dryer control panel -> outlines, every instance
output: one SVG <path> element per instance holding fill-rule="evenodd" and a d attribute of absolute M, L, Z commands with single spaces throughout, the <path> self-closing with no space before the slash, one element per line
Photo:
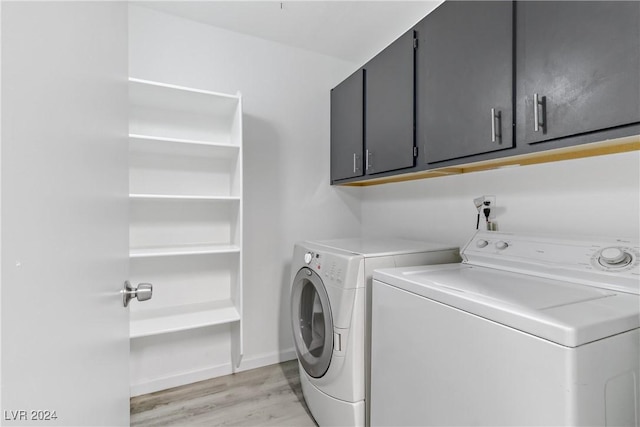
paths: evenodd
<path fill-rule="evenodd" d="M 540 276 L 576 282 L 640 295 L 640 243 L 631 239 L 604 238 L 565 237 L 528 234 L 481 231 L 476 233 L 461 252 L 464 263 L 497 268 L 512 271 L 535 274 Z"/>
<path fill-rule="evenodd" d="M 344 274 L 346 271 L 346 261 L 337 256 L 323 254 L 320 252 L 315 252 L 309 251 L 304 254 L 304 262 L 325 280 L 329 280 L 332 284 L 340 286 L 344 281 Z"/>
<path fill-rule="evenodd" d="M 305 246 L 297 245 L 294 250 L 294 260 L 297 265 L 305 266 L 317 273 L 326 285 L 344 289 L 360 288 L 365 286 L 362 269 L 362 256 L 334 249 L 328 251 L 320 246 L 311 244 L 307 242 Z"/>

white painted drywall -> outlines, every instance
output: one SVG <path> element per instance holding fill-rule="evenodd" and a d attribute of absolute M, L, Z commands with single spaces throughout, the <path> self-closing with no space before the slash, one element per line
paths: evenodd
<path fill-rule="evenodd" d="M 441 4 L 444 0 L 432 0 L 410 1 L 394 0 L 392 1 L 289 1 L 285 2 L 265 1 L 143 1 L 144 7 L 149 8 L 228 30 L 278 42 L 361 64 L 366 62 L 387 46 L 392 41 L 414 25 L 424 16 Z"/>
<path fill-rule="evenodd" d="M 367 187 L 362 192 L 362 233 L 368 236 L 393 236 L 447 242 L 462 246 L 475 232 L 476 212 L 473 199 L 481 195 L 496 195 L 496 221 L 500 231 L 628 237 L 639 238 L 640 198 L 640 153 L 632 152 L 605 156 L 526 166 L 500 169 L 469 174 Z"/>
<path fill-rule="evenodd" d="M 329 186 L 329 91 L 358 66 L 337 59 L 217 28 L 141 7 L 131 5 L 129 17 L 130 76 L 226 93 L 241 91 L 243 97 L 244 121 L 244 357 L 242 369 L 276 362 L 279 357 L 293 358 L 289 310 L 290 263 L 294 242 L 298 240 L 358 236 L 360 232 L 360 203 L 357 189 L 333 187 Z"/>

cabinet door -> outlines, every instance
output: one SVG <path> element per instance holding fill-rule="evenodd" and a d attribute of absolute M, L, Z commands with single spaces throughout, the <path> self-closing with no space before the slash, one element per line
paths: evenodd
<path fill-rule="evenodd" d="M 364 82 L 363 71 L 359 70 L 334 88 L 331 92 L 331 181 L 362 176 L 364 171 L 362 165 L 363 159 L 363 111 L 364 107 L 363 86 Z"/>
<path fill-rule="evenodd" d="M 417 119 L 418 147 L 424 150 L 424 158 L 427 163 L 431 163 L 500 150 L 513 147 L 512 125 L 513 121 L 513 53 L 513 2 L 457 1 L 447 1 L 419 23 L 417 29 L 419 40 L 417 54 Z"/>
<path fill-rule="evenodd" d="M 414 166 L 414 149 L 415 145 L 414 124 L 414 30 L 403 35 L 370 61 L 365 67 L 365 170 L 367 174 L 380 173 Z"/>
<path fill-rule="evenodd" d="M 517 3 L 516 21 L 517 29 L 517 136 L 518 140 L 533 143 L 632 123 L 640 121 L 640 30 L 640 2 L 576 1 L 546 1 L 534 2 L 526 1 Z"/>

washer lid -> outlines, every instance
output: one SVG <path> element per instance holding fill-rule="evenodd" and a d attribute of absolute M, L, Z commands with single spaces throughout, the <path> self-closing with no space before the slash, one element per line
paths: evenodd
<path fill-rule="evenodd" d="M 561 281 L 482 267 L 460 264 L 378 270 L 374 274 L 374 279 L 462 310 L 568 347 L 574 347 L 640 327 L 640 297 L 633 295 Z"/>

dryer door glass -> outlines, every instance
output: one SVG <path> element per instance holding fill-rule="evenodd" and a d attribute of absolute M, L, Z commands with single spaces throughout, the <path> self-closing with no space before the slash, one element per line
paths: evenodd
<path fill-rule="evenodd" d="M 314 378 L 322 377 L 326 372 L 330 364 L 333 348 L 333 325 L 328 296 L 321 278 L 312 270 L 305 267 L 297 273 L 292 286 L 291 302 L 292 314 L 292 326 L 298 359 L 307 373 Z"/>

